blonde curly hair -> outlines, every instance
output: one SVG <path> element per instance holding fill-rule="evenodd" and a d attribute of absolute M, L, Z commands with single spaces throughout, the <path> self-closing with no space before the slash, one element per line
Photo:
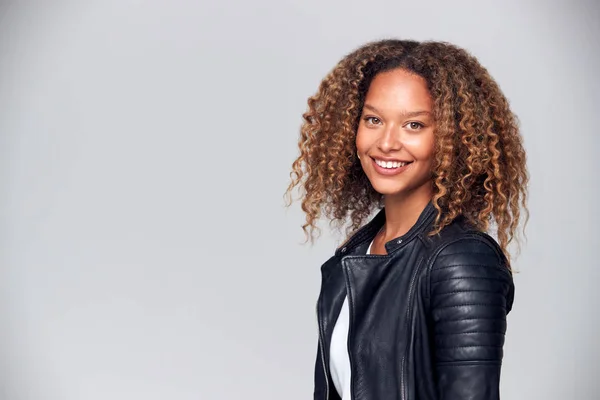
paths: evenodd
<path fill-rule="evenodd" d="M 308 239 L 314 240 L 317 220 L 323 215 L 340 228 L 347 223 L 349 234 L 359 228 L 367 217 L 380 205 L 382 196 L 374 190 L 362 169 L 356 154 L 356 133 L 365 97 L 371 81 L 379 73 L 399 68 L 415 73 L 425 79 L 434 102 L 435 138 L 435 156 L 432 170 L 434 191 L 432 201 L 438 212 L 432 233 L 436 234 L 461 214 L 477 229 L 488 232 L 491 222 L 496 224 L 499 244 L 508 258 L 507 246 L 516 235 L 522 208 L 526 214 L 528 176 L 525 153 L 516 117 L 511 111 L 507 100 L 496 83 L 483 66 L 465 50 L 444 42 L 423 42 L 396 40 L 382 40 L 366 44 L 344 57 L 322 81 L 316 94 L 308 99 L 308 109 L 304 114 L 298 146 L 301 153 L 292 165 L 291 180 L 286 193 L 290 205 L 292 189 L 301 188 L 302 208 L 307 217 L 302 227 Z"/>

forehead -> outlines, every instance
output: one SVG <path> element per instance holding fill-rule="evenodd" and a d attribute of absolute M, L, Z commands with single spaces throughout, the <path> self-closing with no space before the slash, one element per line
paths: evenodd
<path fill-rule="evenodd" d="M 370 85 L 365 99 L 365 103 L 373 106 L 378 109 L 395 110 L 401 109 L 409 111 L 413 111 L 414 109 L 431 110 L 433 103 L 431 96 L 428 89 L 426 80 L 420 76 L 402 69 L 396 69 L 380 73 L 375 76 Z"/>

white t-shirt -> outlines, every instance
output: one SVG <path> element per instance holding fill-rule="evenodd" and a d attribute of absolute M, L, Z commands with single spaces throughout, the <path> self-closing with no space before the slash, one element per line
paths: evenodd
<path fill-rule="evenodd" d="M 330 371 L 334 385 L 342 400 L 350 400 L 350 393 L 351 387 L 350 382 L 351 374 L 348 350 L 349 311 L 348 304 L 348 299 L 346 295 L 340 313 L 333 330 L 330 347 Z M 372 241 L 367 250 L 366 254 L 370 254 Z"/>

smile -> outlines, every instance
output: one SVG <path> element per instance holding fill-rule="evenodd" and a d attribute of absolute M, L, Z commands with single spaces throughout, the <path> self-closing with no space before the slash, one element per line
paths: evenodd
<path fill-rule="evenodd" d="M 375 163 L 379 166 L 386 169 L 394 169 L 403 167 L 409 164 L 409 162 L 395 161 L 386 161 L 382 160 L 374 159 Z"/>

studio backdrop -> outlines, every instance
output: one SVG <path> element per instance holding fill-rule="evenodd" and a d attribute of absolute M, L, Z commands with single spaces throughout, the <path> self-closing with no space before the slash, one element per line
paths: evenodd
<path fill-rule="evenodd" d="M 307 98 L 341 57 L 368 41 L 391 37 L 450 41 L 472 52 L 497 80 L 520 120 L 531 177 L 527 238 L 515 263 L 516 302 L 508 320 L 501 389 L 503 399 L 598 399 L 600 349 L 598 203 L 600 71 L 600 3 L 593 1 L 344 1 L 340 0 L 172 1 L 143 0 L 0 1 L 0 400 L 310 399 L 312 395 L 317 333 L 315 310 L 321 266 L 342 238 L 325 229 L 316 245 L 301 245 L 303 216 L 298 203 L 286 210 L 283 196 L 297 149 L 299 129 Z"/>

